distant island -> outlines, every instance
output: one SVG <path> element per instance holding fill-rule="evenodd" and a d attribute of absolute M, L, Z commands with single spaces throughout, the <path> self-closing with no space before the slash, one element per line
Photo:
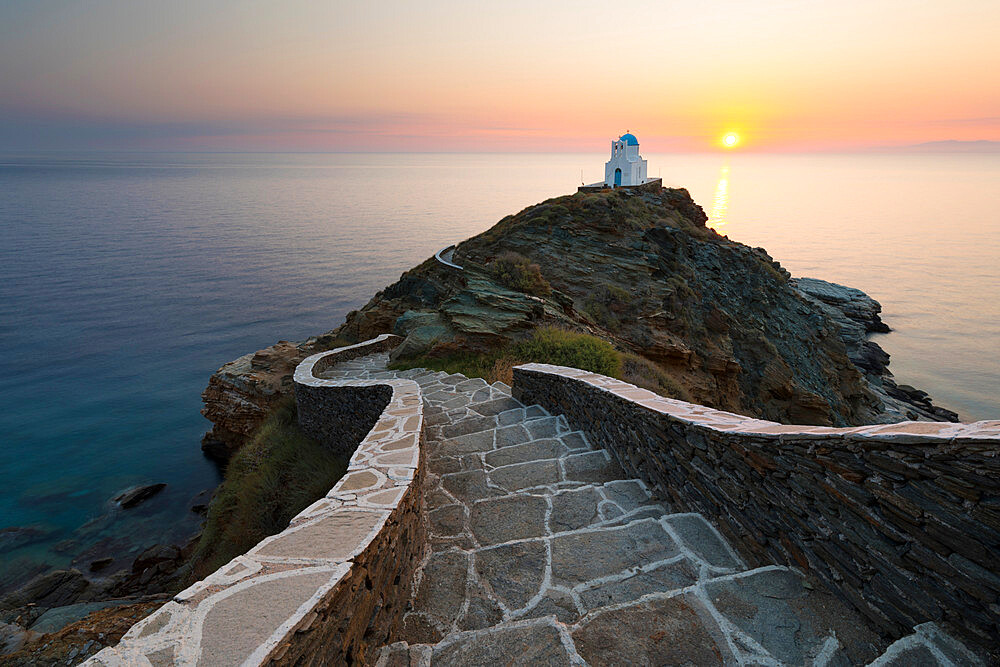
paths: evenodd
<path fill-rule="evenodd" d="M 916 144 L 881 148 L 874 150 L 883 151 L 913 153 L 1000 153 L 1000 141 L 978 140 L 967 141 L 953 140 L 943 140 L 926 142 Z"/>

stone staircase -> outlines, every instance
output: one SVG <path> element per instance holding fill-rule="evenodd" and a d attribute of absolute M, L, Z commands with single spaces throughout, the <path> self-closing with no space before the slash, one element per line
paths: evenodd
<path fill-rule="evenodd" d="M 428 472 L 425 493 L 430 534 L 427 555 L 417 574 L 399 642 L 382 648 L 378 665 L 592 664 L 690 665 L 975 665 L 976 658 L 929 623 L 888 647 L 857 613 L 793 568 L 774 566 L 748 569 L 711 524 L 698 514 L 674 513 L 639 480 L 628 478 L 605 450 L 592 448 L 583 432 L 572 430 L 564 418 L 514 400 L 507 385 L 422 369 L 399 372 L 386 370 L 387 355 L 378 354 L 339 364 L 320 376 L 331 378 L 409 378 L 421 385 L 424 396 Z"/>

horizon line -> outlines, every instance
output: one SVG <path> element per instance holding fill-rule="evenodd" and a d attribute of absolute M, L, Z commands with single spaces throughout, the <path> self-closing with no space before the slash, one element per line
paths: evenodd
<path fill-rule="evenodd" d="M 249 154 L 272 155 L 282 154 L 323 155 L 401 154 L 428 155 L 492 154 L 497 155 L 587 155 L 604 154 L 605 151 L 587 150 L 436 150 L 298 150 L 294 149 L 280 150 L 264 150 L 252 149 L 240 150 L 132 148 L 8 148 L 0 147 L 0 154 L 112 153 L 127 154 L 207 154 L 230 155 Z M 893 146 L 860 147 L 849 149 L 758 150 L 651 150 L 648 154 L 705 155 L 729 156 L 742 155 L 852 155 L 875 154 L 977 154 L 984 155 L 1000 153 L 1000 142 L 987 140 L 967 141 L 946 140 L 939 142 Z M 940 144 L 991 144 L 992 150 L 969 151 L 957 148 L 950 150 Z"/>

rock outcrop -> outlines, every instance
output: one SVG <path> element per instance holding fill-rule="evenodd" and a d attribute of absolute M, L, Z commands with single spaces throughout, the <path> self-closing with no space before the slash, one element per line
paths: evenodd
<path fill-rule="evenodd" d="M 226 364 L 210 377 L 208 386 L 202 394 L 204 406 L 202 414 L 213 423 L 213 428 L 202 440 L 202 450 L 212 458 L 223 462 L 251 435 L 280 397 L 291 390 L 291 377 L 296 365 L 310 353 L 301 346 L 284 340 L 268 348 L 246 355 Z"/>
<path fill-rule="evenodd" d="M 659 192 L 606 192 L 559 197 L 528 208 L 456 247 L 455 258 L 465 269 L 460 272 L 431 260 L 409 271 L 360 310 L 349 315 L 337 334 L 348 340 L 362 340 L 387 330 L 407 337 L 396 355 L 443 355 L 489 349 L 523 337 L 538 326 L 551 325 L 592 333 L 656 363 L 699 403 L 780 421 L 817 424 L 856 424 L 872 420 L 878 403 L 848 358 L 835 323 L 790 286 L 786 272 L 763 251 L 730 241 L 705 226 L 706 216 L 684 190 L 663 189 Z M 537 264 L 551 291 L 532 295 L 504 285 L 490 269 L 501 254 L 514 252 Z"/>
<path fill-rule="evenodd" d="M 299 344 L 284 342 L 224 365 L 213 377 L 204 393 L 204 413 L 215 425 L 202 444 L 207 452 L 224 459 L 250 435 L 276 400 L 290 389 L 292 368 L 308 354 L 340 344 L 359 342 L 389 332 L 406 337 L 394 358 L 479 353 L 508 345 L 541 326 L 555 326 L 593 334 L 653 362 L 685 391 L 688 399 L 708 406 L 786 423 L 848 425 L 892 421 L 913 417 L 946 418 L 942 412 L 899 408 L 898 391 L 887 370 L 888 356 L 866 336 L 887 329 L 879 317 L 880 305 L 859 291 L 811 279 L 794 280 L 765 250 L 736 243 L 705 226 L 706 216 L 685 190 L 664 188 L 658 192 L 609 191 L 558 197 L 527 208 L 457 246 L 453 254 L 462 271 L 430 259 L 403 274 L 398 281 L 376 294 L 363 308 L 349 313 L 340 328 Z M 529 293 L 512 287 L 495 272 L 494 261 L 503 254 L 516 253 L 539 267 L 547 289 Z"/>
<path fill-rule="evenodd" d="M 907 385 L 897 385 L 889 368 L 890 355 L 874 341 L 869 339 L 870 333 L 887 333 L 892 330 L 880 319 L 881 304 L 860 290 L 813 278 L 798 278 L 791 281 L 792 285 L 808 300 L 836 323 L 850 359 L 865 376 L 871 390 L 882 401 L 881 413 L 875 421 L 892 422 L 904 420 L 959 421 L 958 414 L 934 404 L 927 393 Z"/>

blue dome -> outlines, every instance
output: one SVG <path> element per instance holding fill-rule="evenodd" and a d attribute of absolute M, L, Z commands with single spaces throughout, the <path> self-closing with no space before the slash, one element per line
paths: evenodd
<path fill-rule="evenodd" d="M 625 142 L 629 146 L 638 146 L 639 144 L 638 140 L 634 135 L 630 133 L 626 133 L 621 136 L 619 140 Z"/>

